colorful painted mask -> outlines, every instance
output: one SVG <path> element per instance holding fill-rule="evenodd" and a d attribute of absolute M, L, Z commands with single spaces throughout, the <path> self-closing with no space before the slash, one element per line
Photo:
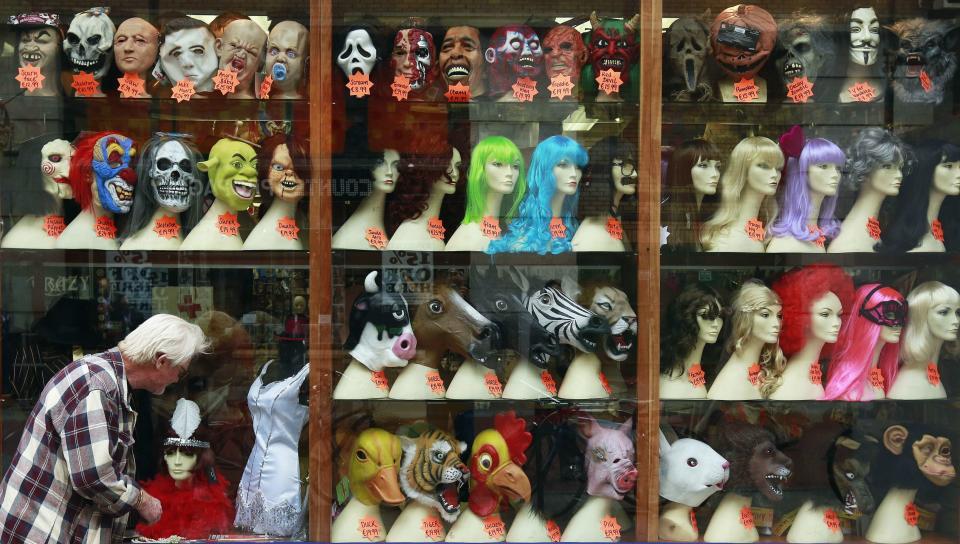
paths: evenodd
<path fill-rule="evenodd" d="M 246 210 L 252 203 L 256 193 L 257 179 L 257 152 L 251 145 L 243 141 L 229 138 L 224 138 L 217 141 L 211 149 L 208 160 L 198 163 L 198 169 L 207 173 L 214 196 L 225 203 L 233 210 Z"/>
<path fill-rule="evenodd" d="M 347 33 L 342 47 L 337 57 L 337 63 L 344 75 L 348 77 L 354 74 L 361 73 L 370 76 L 377 59 L 377 51 L 369 31 L 364 28 L 355 28 Z"/>
<path fill-rule="evenodd" d="M 439 55 L 440 70 L 448 86 L 458 84 L 465 84 L 470 87 L 472 96 L 482 95 L 485 89 L 485 84 L 483 80 L 484 70 L 484 62 L 481 47 L 479 29 L 469 26 L 458 26 L 447 29 L 442 43 Z"/>
<path fill-rule="evenodd" d="M 730 78 L 737 80 L 754 77 L 768 61 L 777 39 L 778 26 L 770 13 L 758 6 L 742 4 L 725 9 L 717 16 L 711 26 L 711 41 L 714 57 L 720 67 Z"/>
<path fill-rule="evenodd" d="M 412 90 L 421 90 L 430 86 L 436 78 L 438 70 L 436 58 L 436 51 L 432 35 L 424 30 L 416 28 L 409 28 L 398 31 L 394 39 L 391 61 L 391 68 L 394 75 L 402 75 L 408 78 Z"/>
<path fill-rule="evenodd" d="M 491 65 L 490 72 L 491 87 L 494 92 L 501 94 L 508 91 L 518 78 L 524 77 L 535 78 L 543 72 L 543 51 L 539 36 L 531 27 L 522 25 L 508 25 L 497 29 L 494 33 L 485 52 L 485 60 Z"/>
<path fill-rule="evenodd" d="M 590 62 L 593 68 L 594 74 L 598 74 L 602 71 L 611 69 L 621 74 L 621 79 L 625 84 L 629 84 L 629 74 L 638 55 L 638 47 L 636 36 L 639 19 L 638 14 L 627 21 L 607 18 L 600 20 L 595 11 L 591 15 L 591 22 L 592 28 L 588 45 Z"/>
<path fill-rule="evenodd" d="M 547 77 L 552 78 L 558 75 L 567 75 L 575 85 L 579 81 L 581 70 L 587 59 L 587 49 L 578 31 L 571 27 L 562 25 L 552 28 L 545 36 L 543 42 L 543 49 L 545 56 L 545 66 Z"/>
<path fill-rule="evenodd" d="M 70 142 L 60 139 L 55 139 L 45 144 L 41 149 L 41 177 L 46 191 L 54 196 L 63 199 L 68 199 L 73 197 L 72 189 L 68 181 L 70 162 L 74 150 Z"/>
<path fill-rule="evenodd" d="M 632 437 L 632 420 L 628 420 L 614 429 L 609 429 L 602 426 L 588 414 L 580 424 L 580 433 L 587 439 L 585 457 L 588 481 L 587 492 L 592 496 L 621 500 L 635 485 L 638 473 L 634 463 L 635 453 Z"/>
<path fill-rule="evenodd" d="M 92 166 L 100 205 L 105 209 L 114 213 L 128 213 L 133 203 L 134 190 L 137 180 L 136 174 L 131 165 L 136 149 L 134 142 L 128 137 L 118 134 L 112 134 L 99 139 L 94 146 L 93 151 Z"/>
<path fill-rule="evenodd" d="M 64 52 L 68 57 L 75 73 L 83 71 L 90 73 L 98 80 L 104 76 L 110 69 L 113 57 L 111 53 L 116 28 L 109 16 L 109 8 L 92 8 L 75 15 L 70 24 L 63 46 Z"/>

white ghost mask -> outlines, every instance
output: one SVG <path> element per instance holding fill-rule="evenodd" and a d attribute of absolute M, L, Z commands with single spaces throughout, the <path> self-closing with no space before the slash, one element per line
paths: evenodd
<path fill-rule="evenodd" d="M 355 29 L 347 34 L 343 47 L 337 57 L 337 64 L 345 75 L 349 76 L 355 73 L 359 72 L 369 76 L 371 73 L 377 58 L 377 52 L 369 33 L 363 29 Z"/>

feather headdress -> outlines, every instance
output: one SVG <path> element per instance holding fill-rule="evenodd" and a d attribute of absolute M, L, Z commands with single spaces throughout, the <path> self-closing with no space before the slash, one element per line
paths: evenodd
<path fill-rule="evenodd" d="M 193 435 L 199 426 L 201 421 L 200 411 L 198 405 L 193 401 L 182 398 L 177 401 L 177 403 L 171 419 L 171 426 L 178 437 L 168 437 L 164 443 L 164 446 L 200 448 L 210 448 L 210 443 L 194 439 Z"/>

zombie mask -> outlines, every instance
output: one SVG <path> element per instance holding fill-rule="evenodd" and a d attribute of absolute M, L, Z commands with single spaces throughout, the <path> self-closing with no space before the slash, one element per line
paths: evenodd
<path fill-rule="evenodd" d="M 91 8 L 75 15 L 69 26 L 66 38 L 63 43 L 64 52 L 68 57 L 75 73 L 80 71 L 91 73 L 98 80 L 102 78 L 110 68 L 113 56 L 111 53 L 116 27 L 109 17 L 109 8 Z"/>
<path fill-rule="evenodd" d="M 175 27 L 168 23 L 160 50 L 160 61 L 159 65 L 163 75 L 173 84 L 185 79 L 192 81 L 197 92 L 211 91 L 213 87 L 212 79 L 218 68 L 215 39 L 206 25 Z"/>
<path fill-rule="evenodd" d="M 370 76 L 379 56 L 369 31 L 363 28 L 356 28 L 349 31 L 345 37 L 343 45 L 337 57 L 337 63 L 344 74 L 348 77 L 354 74 L 360 73 Z"/>
<path fill-rule="evenodd" d="M 943 20 L 930 20 L 918 18 L 897 22 L 889 28 L 896 38 L 896 53 L 892 86 L 897 99 L 909 103 L 923 103 L 938 104 L 943 101 L 945 90 L 956 72 L 958 62 L 955 50 L 960 30 L 954 23 Z"/>
<path fill-rule="evenodd" d="M 518 25 L 510 25 L 499 28 L 495 31 L 485 52 L 485 60 L 491 64 L 491 86 L 495 92 L 500 93 L 506 92 L 519 77 L 537 78 L 543 70 L 543 52 L 540 39 L 536 32 L 528 26 Z"/>
<path fill-rule="evenodd" d="M 256 22 L 248 20 L 236 20 L 227 25 L 221 38 L 216 40 L 216 51 L 219 58 L 219 68 L 235 71 L 242 88 L 248 88 L 252 86 L 256 74 L 259 69 L 264 56 L 267 35 Z"/>
<path fill-rule="evenodd" d="M 673 22 L 667 31 L 667 37 L 669 64 L 673 77 L 681 79 L 681 84 L 676 86 L 681 92 L 692 93 L 698 92 L 702 86 L 706 85 L 709 91 L 709 85 L 705 80 L 706 57 L 710 52 L 709 30 L 704 22 L 694 18 L 682 17 Z"/>
<path fill-rule="evenodd" d="M 267 51 L 264 72 L 273 78 L 273 86 L 287 93 L 296 92 L 305 73 L 305 68 L 308 57 L 308 31 L 302 24 L 292 21 L 281 21 L 269 33 L 267 44 Z"/>
<path fill-rule="evenodd" d="M 873 66 L 877 60 L 880 40 L 880 26 L 874 7 L 862 7 L 853 10 L 850 15 L 849 26 L 850 50 L 849 48 L 850 59 L 854 64 L 862 66 Z"/>
<path fill-rule="evenodd" d="M 190 207 L 190 193 L 196 180 L 196 166 L 193 162 L 191 155 L 179 141 L 171 140 L 162 144 L 156 152 L 156 157 L 149 171 L 151 189 L 155 200 L 161 207 L 176 213 L 182 213 Z"/>
<path fill-rule="evenodd" d="M 241 140 L 228 138 L 224 138 L 217 141 L 211 149 L 208 160 L 198 163 L 198 170 L 207 173 L 214 196 L 225 203 L 230 208 L 237 211 L 247 209 L 252 203 L 256 192 L 257 178 L 257 153 L 253 146 Z"/>
<path fill-rule="evenodd" d="M 469 26 L 458 26 L 449 28 L 444 36 L 439 55 L 440 70 L 448 86 L 458 84 L 465 84 L 470 87 L 472 96 L 482 95 L 485 91 L 483 78 L 484 72 L 483 54 L 481 49 L 479 29 Z"/>
<path fill-rule="evenodd" d="M 143 74 L 151 69 L 156 61 L 159 49 L 159 31 L 148 22 L 140 18 L 130 18 L 121 23 L 117 30 L 114 40 L 114 55 L 116 64 L 121 71 L 129 73 Z"/>
<path fill-rule="evenodd" d="M 755 5 L 740 4 L 726 9 L 717 16 L 710 28 L 711 42 L 714 57 L 721 69 L 731 78 L 735 80 L 754 78 L 768 60 L 777 40 L 777 24 L 769 12 Z"/>
<path fill-rule="evenodd" d="M 134 142 L 128 137 L 118 134 L 110 134 L 99 139 L 95 144 L 93 150 L 92 166 L 97 190 L 96 194 L 103 208 L 114 213 L 128 213 L 133 203 L 134 190 L 137 180 L 136 174 L 131 165 L 136 151 Z"/>
<path fill-rule="evenodd" d="M 833 56 L 835 52 L 832 42 L 826 32 L 827 22 L 825 17 L 814 15 L 797 17 L 786 22 L 780 27 L 779 38 L 783 53 L 775 61 L 777 68 L 787 85 L 796 78 L 806 77 L 811 83 L 815 82 L 822 70 L 827 59 Z"/>
<path fill-rule="evenodd" d="M 575 85 L 579 80 L 581 70 L 587 59 L 587 51 L 579 32 L 571 27 L 562 25 L 552 28 L 545 36 L 543 42 L 543 49 L 545 56 L 545 67 L 547 76 L 552 78 L 558 75 L 567 75 Z"/>
<path fill-rule="evenodd" d="M 69 199 L 73 197 L 72 190 L 68 182 L 68 177 L 73 148 L 69 141 L 56 139 L 45 144 L 41 149 L 41 176 L 45 191 L 56 197 L 63 199 Z"/>
<path fill-rule="evenodd" d="M 615 429 L 609 429 L 600 425 L 593 417 L 587 415 L 580 425 L 580 434 L 586 438 L 585 464 L 588 478 L 587 493 L 592 496 L 621 500 L 635 485 L 638 474 L 634 461 L 635 450 L 631 436 L 632 419 L 622 423 Z"/>
<path fill-rule="evenodd" d="M 436 50 L 431 34 L 421 29 L 416 28 L 400 29 L 394 38 L 391 62 L 391 69 L 394 75 L 403 75 L 410 81 L 410 88 L 415 91 L 422 90 L 429 87 L 435 79 L 437 74 Z"/>

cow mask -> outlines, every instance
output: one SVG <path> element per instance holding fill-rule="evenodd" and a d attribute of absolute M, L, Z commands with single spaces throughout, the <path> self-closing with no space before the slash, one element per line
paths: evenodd
<path fill-rule="evenodd" d="M 769 12 L 757 6 L 740 4 L 726 9 L 716 17 L 710 29 L 711 44 L 714 57 L 721 69 L 731 78 L 735 80 L 754 78 L 769 59 L 777 39 L 777 24 Z"/>
<path fill-rule="evenodd" d="M 955 48 L 960 37 L 960 28 L 950 21 L 915 18 L 898 22 L 888 28 L 896 38 L 892 85 L 895 96 L 898 100 L 909 103 L 923 103 L 938 104 L 943 101 L 945 90 L 956 72 L 958 62 Z M 923 83 L 924 75 L 930 80 L 926 90 Z"/>

